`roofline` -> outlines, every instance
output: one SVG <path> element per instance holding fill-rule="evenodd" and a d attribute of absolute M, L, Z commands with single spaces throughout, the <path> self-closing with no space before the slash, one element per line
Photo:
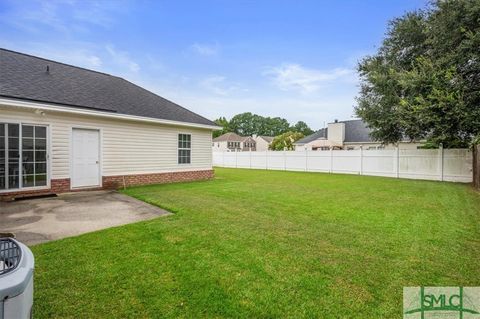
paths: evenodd
<path fill-rule="evenodd" d="M 0 97 L 0 105 L 2 105 L 32 109 L 36 109 L 48 111 L 52 111 L 75 114 L 95 116 L 109 118 L 129 120 L 154 123 L 177 126 L 182 126 L 200 128 L 214 130 L 223 129 L 219 126 L 209 125 L 187 122 L 176 121 L 163 119 L 159 119 L 148 117 L 130 115 L 119 113 L 114 113 L 106 111 L 99 111 L 88 109 L 79 109 L 75 107 L 65 106 L 58 106 L 63 104 L 54 105 L 50 103 L 36 102 L 32 102 L 19 99 L 15 99 Z"/>
<path fill-rule="evenodd" d="M 336 122 L 330 122 L 326 124 L 329 124 L 345 123 L 347 122 L 362 121 L 362 122 L 364 121 L 360 118 L 356 118 L 358 119 L 341 120 L 340 122 L 340 120 Z"/>

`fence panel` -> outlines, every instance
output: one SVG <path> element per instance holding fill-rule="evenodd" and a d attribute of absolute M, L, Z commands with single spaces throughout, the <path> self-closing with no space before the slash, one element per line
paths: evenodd
<path fill-rule="evenodd" d="M 213 166 L 281 170 L 341 173 L 380 176 L 415 179 L 422 179 L 461 182 L 472 182 L 472 151 L 465 149 L 401 150 L 397 149 L 379 150 L 360 150 L 308 151 L 277 151 L 255 152 L 213 152 Z"/>
<path fill-rule="evenodd" d="M 397 177 L 397 157 L 396 150 L 364 150 L 362 156 L 362 170 L 364 175 L 369 175 L 391 177 Z"/>

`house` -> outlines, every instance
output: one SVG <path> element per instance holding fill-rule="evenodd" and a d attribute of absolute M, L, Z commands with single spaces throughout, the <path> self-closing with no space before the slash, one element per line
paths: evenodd
<path fill-rule="evenodd" d="M 346 121 L 337 121 L 328 124 L 328 127 L 321 129 L 314 133 L 299 140 L 294 143 L 295 150 L 299 151 L 310 150 L 321 150 L 340 149 L 351 150 L 358 149 L 361 147 L 366 150 L 379 149 L 385 149 L 394 148 L 394 145 L 382 145 L 382 143 L 375 141 L 370 137 L 370 130 L 362 120 L 348 120 Z M 405 141 L 399 143 L 399 149 L 415 149 L 423 144 L 418 142 L 410 142 L 405 140 Z"/>
<path fill-rule="evenodd" d="M 87 189 L 115 188 L 132 185 L 206 179 L 213 177 L 211 149 L 212 131 L 219 128 L 215 123 L 176 104 L 119 77 L 0 48 L 0 197 L 12 197 L 35 193 L 55 193 Z"/>
<path fill-rule="evenodd" d="M 243 149 L 242 147 L 242 151 L 256 151 L 257 149 L 257 144 L 256 140 L 252 137 L 245 137 L 242 143 Z"/>
<path fill-rule="evenodd" d="M 254 135 L 253 138 L 255 140 L 256 144 L 256 151 L 265 151 L 269 150 L 269 147 L 272 142 L 274 138 L 275 137 L 267 136 L 260 136 Z"/>
<path fill-rule="evenodd" d="M 260 136 L 254 135 L 251 137 L 244 137 L 232 132 L 226 133 L 214 139 L 213 138 L 212 149 L 214 151 L 267 151 L 271 142 L 273 141 L 273 137 L 265 136 Z"/>
<path fill-rule="evenodd" d="M 214 139 L 213 138 L 212 146 L 212 150 L 215 151 L 242 151 L 243 147 L 244 147 L 243 143 L 245 139 L 246 138 L 238 135 L 238 134 L 231 132 L 222 135 Z"/>

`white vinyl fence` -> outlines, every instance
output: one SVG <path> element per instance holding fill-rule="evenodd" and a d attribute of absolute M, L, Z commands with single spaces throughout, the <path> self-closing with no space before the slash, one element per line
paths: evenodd
<path fill-rule="evenodd" d="M 299 171 L 356 174 L 402 178 L 461 182 L 472 182 L 472 152 L 467 149 L 426 149 L 404 150 L 395 149 L 381 150 L 358 150 L 303 151 L 278 151 L 256 152 L 213 152 L 213 166 L 226 167 L 261 169 Z"/>

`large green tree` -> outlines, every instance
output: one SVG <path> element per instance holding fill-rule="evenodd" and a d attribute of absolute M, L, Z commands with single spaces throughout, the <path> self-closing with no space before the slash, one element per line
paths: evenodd
<path fill-rule="evenodd" d="M 424 10 L 409 13 L 390 22 L 389 28 L 384 41 L 376 54 L 365 58 L 360 62 L 358 68 L 361 78 L 361 86 L 356 112 L 368 125 L 373 130 L 372 137 L 385 143 L 395 143 L 405 138 L 412 140 L 426 139 L 433 144 L 443 143 L 447 147 L 465 147 L 476 137 L 480 136 L 480 0 L 437 0 Z"/>
<path fill-rule="evenodd" d="M 214 138 L 227 132 L 234 132 L 240 135 L 247 136 L 255 135 L 276 136 L 291 130 L 303 133 L 311 131 L 311 129 L 303 122 L 298 122 L 295 126 L 291 128 L 289 123 L 286 119 L 278 117 L 265 117 L 248 112 L 244 112 L 246 113 L 236 114 L 229 122 L 224 116 L 214 121 L 224 129 L 214 132 Z"/>

